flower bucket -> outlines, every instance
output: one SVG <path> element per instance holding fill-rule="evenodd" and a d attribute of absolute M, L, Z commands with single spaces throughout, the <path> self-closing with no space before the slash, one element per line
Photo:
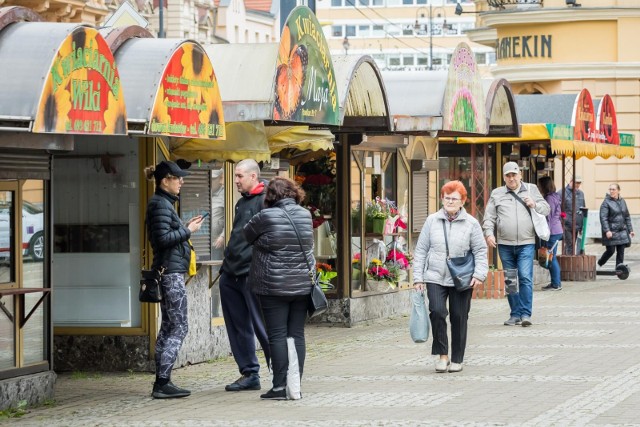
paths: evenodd
<path fill-rule="evenodd" d="M 372 227 L 372 232 L 375 233 L 382 234 L 385 228 L 386 218 L 373 218 Z"/>
<path fill-rule="evenodd" d="M 372 233 L 373 231 L 373 218 L 367 217 L 365 221 L 365 232 L 368 233 Z"/>
<path fill-rule="evenodd" d="M 384 281 L 367 280 L 365 286 L 366 290 L 368 291 L 383 292 L 387 292 L 393 289 L 393 287 L 389 282 L 385 281 Z"/>

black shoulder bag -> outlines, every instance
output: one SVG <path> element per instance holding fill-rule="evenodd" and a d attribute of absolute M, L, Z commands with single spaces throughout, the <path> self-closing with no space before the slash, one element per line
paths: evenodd
<path fill-rule="evenodd" d="M 158 303 L 162 301 L 161 280 L 166 268 L 163 264 L 160 267 L 149 270 L 141 269 L 141 274 L 139 296 L 139 302 Z M 145 220 L 144 236 L 143 241 L 145 246 L 147 243 L 147 224 Z"/>
<path fill-rule="evenodd" d="M 303 255 L 307 264 L 309 277 L 311 282 L 311 291 L 309 295 L 308 308 L 307 310 L 309 318 L 313 318 L 324 313 L 328 307 L 328 301 L 318 282 L 318 277 L 312 269 L 308 259 L 306 255 L 296 226 L 292 219 L 285 209 L 281 208 L 283 212 L 291 223 L 299 243 Z"/>
<path fill-rule="evenodd" d="M 468 251 L 464 257 L 460 257 L 450 258 L 449 253 L 448 240 L 445 222 L 443 219 L 442 223 L 446 247 L 446 260 L 449 271 L 454 283 L 456 291 L 463 292 L 471 289 L 471 282 L 473 278 L 473 274 L 475 269 L 475 263 L 473 254 L 471 250 Z"/>

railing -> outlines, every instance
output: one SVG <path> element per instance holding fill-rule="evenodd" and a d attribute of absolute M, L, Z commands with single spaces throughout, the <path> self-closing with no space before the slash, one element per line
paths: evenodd
<path fill-rule="evenodd" d="M 543 7 L 543 0 L 487 0 L 488 5 L 492 7 L 500 9 L 513 8 L 520 8 Z"/>

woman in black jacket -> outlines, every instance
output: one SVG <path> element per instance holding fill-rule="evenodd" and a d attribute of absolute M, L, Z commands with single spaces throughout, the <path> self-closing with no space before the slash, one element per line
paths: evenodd
<path fill-rule="evenodd" d="M 616 266 L 624 262 L 624 249 L 629 246 L 631 242 L 630 238 L 635 236 L 632 226 L 629 211 L 625 202 L 620 195 L 620 188 L 618 184 L 613 183 L 609 185 L 609 191 L 601 205 L 600 210 L 600 218 L 602 233 L 602 243 L 606 248 L 606 250 L 599 260 L 598 265 L 603 266 L 616 251 Z"/>
<path fill-rule="evenodd" d="M 308 300 L 312 285 L 309 274 L 309 266 L 315 273 L 315 260 L 313 256 L 313 233 L 311 213 L 300 205 L 306 193 L 293 181 L 279 176 L 270 181 L 265 198 L 265 208 L 255 215 L 244 228 L 247 241 L 253 245 L 253 253 L 249 277 L 253 292 L 257 294 L 261 305 L 270 344 L 273 373 L 273 388 L 261 396 L 262 399 L 283 400 L 287 398 L 286 387 L 288 364 L 287 337 L 293 337 L 298 358 L 300 376 L 303 371 L 305 356 L 304 324 L 306 319 Z"/>
<path fill-rule="evenodd" d="M 199 230 L 203 219 L 200 214 L 183 224 L 174 207 L 174 203 L 179 200 L 178 196 L 185 176 L 190 174 L 174 163 L 169 161 L 162 161 L 158 165 L 145 168 L 146 178 L 155 181 L 156 187 L 155 193 L 148 202 L 146 216 L 146 225 L 151 246 L 153 250 L 153 259 L 152 268 L 156 269 L 165 266 L 161 281 L 161 290 L 163 298 L 160 304 L 162 317 L 162 321 L 155 348 L 156 380 L 153 386 L 152 397 L 157 398 L 173 398 L 189 396 L 191 392 L 174 385 L 170 379 L 172 369 L 183 341 L 188 331 L 187 308 L 187 300 L 185 284 L 185 275 L 189 270 L 191 251 L 189 240 L 191 234 Z"/>

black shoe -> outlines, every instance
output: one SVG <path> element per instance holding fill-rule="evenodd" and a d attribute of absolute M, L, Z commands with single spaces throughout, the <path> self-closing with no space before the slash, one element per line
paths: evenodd
<path fill-rule="evenodd" d="M 161 386 L 156 383 L 154 383 L 152 395 L 153 397 L 158 399 L 169 398 L 178 398 L 190 396 L 191 392 L 188 390 L 178 387 L 171 382 L 166 383 L 168 384 Z"/>
<path fill-rule="evenodd" d="M 250 374 L 244 374 L 234 382 L 226 386 L 224 390 L 228 391 L 261 390 L 260 378 L 257 373 L 252 373 Z"/>
<path fill-rule="evenodd" d="M 261 395 L 260 398 L 264 400 L 287 400 L 286 391 L 287 390 L 283 389 L 279 391 L 275 391 L 271 389 L 266 393 Z"/>
<path fill-rule="evenodd" d="M 562 286 L 557 286 L 550 284 L 541 288 L 544 291 L 557 291 L 562 290 Z"/>

